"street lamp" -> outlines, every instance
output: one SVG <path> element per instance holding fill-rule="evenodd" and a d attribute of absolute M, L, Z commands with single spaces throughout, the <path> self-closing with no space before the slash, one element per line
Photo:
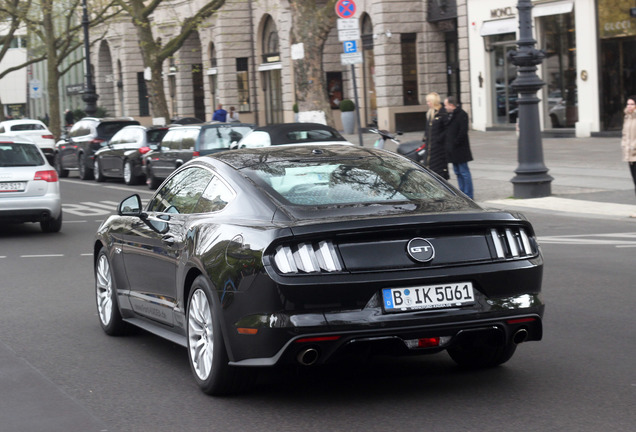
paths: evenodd
<path fill-rule="evenodd" d="M 518 50 L 510 51 L 508 55 L 512 63 L 518 67 L 518 75 L 511 85 L 518 94 L 519 115 L 518 166 L 515 171 L 516 175 L 511 181 L 513 185 L 513 195 L 517 198 L 532 198 L 549 196 L 551 192 L 551 182 L 553 178 L 547 174 L 548 168 L 544 165 L 541 134 L 537 92 L 543 87 L 544 83 L 536 73 L 538 64 L 542 63 L 545 56 L 544 52 L 533 48 L 537 41 L 532 38 L 532 5 L 531 0 L 519 0 L 517 6 L 519 13 L 519 31 L 520 37 L 517 42 Z"/>
<path fill-rule="evenodd" d="M 97 109 L 96 103 L 99 97 L 96 93 L 92 75 L 90 59 L 89 23 L 87 8 L 87 0 L 83 0 L 82 6 L 83 10 L 82 24 L 84 35 L 85 69 L 85 87 L 82 95 L 82 99 L 85 103 L 85 111 L 87 115 L 92 116 L 96 113 Z"/>

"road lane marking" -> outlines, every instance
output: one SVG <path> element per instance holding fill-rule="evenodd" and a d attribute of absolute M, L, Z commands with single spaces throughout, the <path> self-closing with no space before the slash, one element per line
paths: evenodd
<path fill-rule="evenodd" d="M 20 258 L 36 258 L 55 257 L 63 257 L 66 255 L 62 254 L 40 254 L 36 255 L 20 255 Z"/>
<path fill-rule="evenodd" d="M 585 234 L 575 235 L 553 236 L 539 236 L 538 240 L 541 245 L 548 244 L 573 245 L 575 246 L 586 245 L 603 245 L 614 246 L 618 248 L 636 247 L 636 233 L 610 233 L 606 234 Z"/>
<path fill-rule="evenodd" d="M 93 207 L 102 208 L 109 210 L 114 211 L 117 209 L 118 203 L 110 201 L 102 201 L 98 202 L 80 202 L 80 204 L 85 205 L 89 207 Z"/>

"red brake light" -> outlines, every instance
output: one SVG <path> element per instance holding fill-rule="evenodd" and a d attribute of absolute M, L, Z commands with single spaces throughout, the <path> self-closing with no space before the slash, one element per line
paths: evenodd
<path fill-rule="evenodd" d="M 56 171 L 54 170 L 49 170 L 45 171 L 38 171 L 35 173 L 34 180 L 35 181 L 39 180 L 49 182 L 57 182 L 58 180 L 58 176 Z"/>
<path fill-rule="evenodd" d="M 193 157 L 198 157 L 200 156 L 200 152 L 196 151 L 193 152 Z"/>
<path fill-rule="evenodd" d="M 45 139 L 54 139 L 54 136 L 52 135 L 42 135 L 42 138 Z"/>
<path fill-rule="evenodd" d="M 150 147 L 145 146 L 140 148 L 139 149 L 139 153 L 143 155 L 144 154 L 148 153 L 151 150 Z"/>
<path fill-rule="evenodd" d="M 425 149 L 426 147 L 426 143 L 424 143 L 424 144 L 416 149 L 416 152 L 418 152 Z"/>
<path fill-rule="evenodd" d="M 323 336 L 321 337 L 312 337 L 302 338 L 294 341 L 298 343 L 317 342 L 334 341 L 339 339 L 341 337 L 339 336 Z"/>
<path fill-rule="evenodd" d="M 436 347 L 440 345 L 440 338 L 438 337 L 432 337 L 428 338 L 422 338 L 418 339 L 418 347 L 421 348 L 425 348 Z"/>

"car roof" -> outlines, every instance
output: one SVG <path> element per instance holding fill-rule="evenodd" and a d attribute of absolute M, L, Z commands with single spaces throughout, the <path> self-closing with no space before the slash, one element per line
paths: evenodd
<path fill-rule="evenodd" d="M 35 124 L 42 125 L 46 126 L 42 121 L 34 119 L 13 119 L 11 120 L 7 120 L 0 122 L 0 124 L 9 126 L 17 124 Z"/>
<path fill-rule="evenodd" d="M 395 157 L 402 157 L 385 151 L 344 144 L 327 144 L 321 145 L 319 144 L 314 146 L 300 145 L 278 146 L 274 146 L 251 148 L 245 148 L 229 151 L 221 152 L 199 158 L 200 159 L 211 158 L 219 160 L 237 170 L 261 163 L 265 160 L 269 163 L 274 163 L 280 161 L 286 161 L 292 159 L 322 159 L 329 158 L 336 159 L 347 158 L 378 157 L 380 154 L 383 158 L 392 155 Z"/>
<path fill-rule="evenodd" d="M 0 143 L 11 143 L 30 144 L 35 145 L 35 143 L 28 137 L 13 133 L 0 133 Z"/>
<path fill-rule="evenodd" d="M 290 132 L 305 131 L 312 131 L 316 130 L 321 131 L 328 131 L 335 136 L 328 141 L 339 141 L 348 142 L 335 128 L 319 123 L 280 123 L 278 124 L 272 124 L 256 128 L 254 131 L 261 131 L 269 133 L 271 142 L 277 145 L 282 144 L 292 144 L 300 142 L 287 136 Z"/>

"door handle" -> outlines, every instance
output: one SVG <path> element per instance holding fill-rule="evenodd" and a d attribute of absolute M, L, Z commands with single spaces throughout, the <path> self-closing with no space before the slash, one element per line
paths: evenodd
<path fill-rule="evenodd" d="M 168 246 L 172 246 L 176 243 L 176 239 L 173 235 L 169 234 L 162 236 L 162 242 Z"/>

